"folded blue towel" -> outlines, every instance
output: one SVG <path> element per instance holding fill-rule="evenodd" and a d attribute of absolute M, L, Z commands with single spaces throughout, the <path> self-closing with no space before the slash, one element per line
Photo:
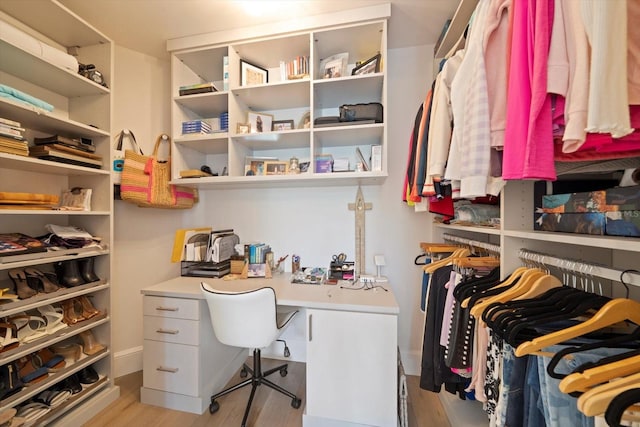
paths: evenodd
<path fill-rule="evenodd" d="M 54 106 L 44 101 L 4 84 L 0 84 L 0 97 L 2 97 L 22 102 L 45 110 L 50 112 L 54 110 Z"/>

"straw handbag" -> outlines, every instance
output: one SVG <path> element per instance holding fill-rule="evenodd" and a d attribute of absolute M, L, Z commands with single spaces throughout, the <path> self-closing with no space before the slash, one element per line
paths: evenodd
<path fill-rule="evenodd" d="M 189 187 L 170 184 L 171 165 L 170 161 L 171 153 L 170 137 L 161 134 L 157 139 L 151 156 L 146 156 L 131 150 L 126 150 L 121 183 L 121 195 L 123 200 L 131 202 L 143 207 L 182 209 L 192 208 L 196 200 L 196 190 Z M 158 160 L 158 150 L 162 142 L 169 144 L 169 154 L 167 160 Z"/>

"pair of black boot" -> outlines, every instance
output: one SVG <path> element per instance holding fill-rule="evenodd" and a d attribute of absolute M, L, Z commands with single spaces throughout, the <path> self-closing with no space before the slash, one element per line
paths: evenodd
<path fill-rule="evenodd" d="M 55 268 L 59 283 L 67 287 L 78 286 L 87 283 L 98 281 L 101 279 L 96 274 L 94 270 L 94 263 L 95 257 L 90 257 L 77 260 L 75 259 L 56 263 Z"/>

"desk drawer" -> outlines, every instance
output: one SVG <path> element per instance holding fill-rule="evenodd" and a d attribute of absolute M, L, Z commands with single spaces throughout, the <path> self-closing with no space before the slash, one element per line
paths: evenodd
<path fill-rule="evenodd" d="M 143 355 L 143 387 L 179 394 L 193 396 L 199 396 L 199 368 L 198 347 L 147 340 L 145 339 Z"/>
<path fill-rule="evenodd" d="M 152 296 L 145 296 L 143 299 L 143 314 L 147 316 L 158 316 L 163 317 L 196 320 L 200 319 L 200 300 L 190 299 L 176 298 Z"/>
<path fill-rule="evenodd" d="M 199 322 L 191 320 L 169 318 L 154 316 L 144 316 L 144 339 L 180 344 L 195 345 L 199 345 Z"/>

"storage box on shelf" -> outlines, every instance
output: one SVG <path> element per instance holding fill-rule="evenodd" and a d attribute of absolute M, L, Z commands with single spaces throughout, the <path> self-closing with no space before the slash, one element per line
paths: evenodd
<path fill-rule="evenodd" d="M 313 122 L 314 118 L 328 115 L 339 116 L 340 105 L 360 103 L 386 103 L 385 67 L 388 8 L 382 8 L 356 23 L 338 21 L 342 24 L 327 28 L 330 16 L 307 22 L 283 35 L 276 25 L 270 33 L 247 30 L 245 34 L 256 34 L 255 38 L 239 39 L 231 33 L 227 40 L 237 40 L 226 45 L 224 34 L 216 33 L 198 40 L 187 37 L 168 41 L 172 55 L 172 124 L 174 132 L 174 145 L 172 171 L 173 182 L 209 187 L 248 187 L 276 185 L 307 185 L 315 183 L 341 185 L 379 183 L 387 176 L 386 158 L 387 148 L 385 119 L 378 123 L 357 123 L 315 128 Z M 293 156 L 302 164 L 309 162 L 309 170 L 299 174 L 246 176 L 246 160 L 252 157 L 264 157 L 288 162 Z M 182 123 L 191 120 L 203 120 L 226 111 L 229 115 L 229 134 L 214 134 L 180 135 Z M 314 157 L 321 154 L 331 154 L 335 158 L 348 158 L 352 171 L 339 173 L 319 173 L 315 168 Z M 368 156 L 372 145 L 380 145 L 379 171 L 354 172 L 358 160 L 355 148 L 359 147 Z M 225 68 L 229 73 L 228 90 L 194 95 L 178 96 L 179 88 L 189 84 L 212 82 L 219 88 L 224 86 Z M 327 58 L 339 53 L 348 53 L 348 60 L 339 77 L 324 78 Z M 243 125 L 255 120 L 256 115 L 267 117 L 266 123 L 276 121 L 292 121 L 292 129 L 273 131 L 268 124 L 259 132 L 255 123 L 247 132 Z M 205 164 L 220 175 L 226 169 L 228 176 L 179 179 L 181 170 L 198 169 Z M 358 62 L 373 58 L 379 61 L 378 70 L 374 67 L 366 74 L 350 75 Z M 291 75 L 280 65 L 294 60 L 306 65 L 301 73 Z M 247 72 L 255 72 L 255 80 L 245 78 Z M 202 41 L 211 39 L 210 45 Z"/>
<path fill-rule="evenodd" d="M 0 116 L 20 123 L 27 140 L 54 135 L 90 139 L 96 148 L 95 154 L 103 159 L 101 168 L 93 168 L 10 154 L 0 154 L 0 174 L 1 190 L 9 192 L 57 194 L 74 187 L 92 188 L 91 211 L 70 211 L 33 208 L 29 206 L 0 209 L 0 233 L 18 232 L 34 236 L 45 235 L 45 224 L 75 225 L 100 238 L 105 248 L 81 253 L 64 252 L 40 258 L 0 262 L 0 281 L 10 285 L 9 270 L 35 267 L 43 271 L 52 271 L 54 263 L 94 257 L 94 268 L 101 281 L 59 290 L 4 304 L 0 308 L 0 317 L 12 316 L 23 312 L 36 313 L 45 306 L 66 304 L 83 295 L 90 296 L 93 304 L 105 314 L 43 336 L 0 354 L 0 367 L 68 339 L 79 339 L 79 334 L 88 331 L 106 348 L 52 374 L 44 380 L 0 401 L 0 410 L 18 405 L 91 365 L 98 373 L 100 380 L 46 414 L 45 423 L 59 421 L 69 424 L 80 425 L 94 415 L 94 411 L 107 405 L 118 396 L 119 390 L 114 384 L 112 374 L 110 310 L 111 247 L 113 240 L 113 187 L 110 173 L 111 145 L 111 94 L 110 85 L 113 68 L 113 45 L 109 39 L 55 0 L 39 0 L 28 2 L 9 0 L 0 3 L 0 20 L 27 32 L 39 43 L 46 44 L 67 60 L 66 51 L 73 52 L 79 63 L 94 64 L 104 77 L 106 85 L 99 84 L 59 64 L 50 56 L 46 56 L 0 34 L 0 82 L 35 97 L 54 107 L 51 111 L 17 101 L 0 97 Z"/>

